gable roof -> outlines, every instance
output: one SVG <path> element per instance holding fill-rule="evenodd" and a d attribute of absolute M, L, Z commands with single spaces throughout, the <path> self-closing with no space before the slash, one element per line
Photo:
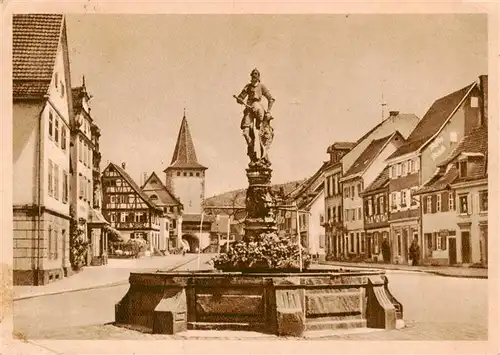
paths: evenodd
<path fill-rule="evenodd" d="M 434 176 L 419 189 L 416 193 L 421 194 L 439 191 L 449 188 L 451 184 L 485 178 L 487 174 L 488 137 L 487 126 L 483 125 L 473 130 L 459 142 L 457 146 L 450 155 L 448 159 L 439 166 L 437 171 Z M 466 177 L 460 178 L 459 173 L 454 160 L 463 153 L 479 153 L 483 155 L 476 157 L 472 157 L 471 161 L 477 159 L 476 163 L 471 165 Z"/>
<path fill-rule="evenodd" d="M 384 188 L 388 186 L 390 180 L 389 177 L 389 167 L 386 166 L 384 169 L 377 177 L 360 195 L 366 195 L 378 190 Z"/>
<path fill-rule="evenodd" d="M 144 201 L 148 206 L 155 209 L 159 209 L 161 210 L 159 206 L 154 203 L 148 196 L 148 195 L 144 193 L 136 183 L 124 169 L 113 163 L 109 163 L 108 167 L 104 170 L 106 170 L 111 167 L 115 169 L 122 177 L 132 188 Z"/>
<path fill-rule="evenodd" d="M 399 139 L 404 140 L 401 134 L 397 130 L 396 132 L 385 137 L 378 139 L 373 140 L 368 146 L 360 155 L 343 176 L 345 178 L 357 174 L 364 172 L 371 164 L 380 153 L 387 144 L 395 137 L 399 137 Z"/>
<path fill-rule="evenodd" d="M 183 205 L 168 189 L 162 182 L 161 180 L 154 171 L 146 180 L 140 190 L 144 191 L 150 198 L 154 192 L 157 196 L 162 205 L 173 206 Z M 147 185 L 153 182 L 156 182 L 157 188 L 151 185 L 149 186 Z"/>
<path fill-rule="evenodd" d="M 184 114 L 179 131 L 178 136 L 170 166 L 163 171 L 173 168 L 201 169 L 207 170 L 206 167 L 198 163 L 194 146 L 186 117 Z"/>
<path fill-rule="evenodd" d="M 287 199 L 291 199 L 294 200 L 300 198 L 304 191 L 306 190 L 318 180 L 324 172 L 326 167 L 329 165 L 329 162 L 324 162 L 320 168 L 309 178 L 305 180 L 288 194 L 286 196 Z M 318 191 L 317 192 L 318 188 L 317 186 L 311 193 L 315 195 Z M 320 185 L 323 186 L 322 181 L 321 181 Z"/>
<path fill-rule="evenodd" d="M 31 97 L 41 98 L 47 93 L 52 78 L 58 46 L 61 38 L 61 34 L 64 23 L 64 18 L 62 14 L 13 14 L 13 21 L 12 73 L 13 77 L 13 98 L 30 96 Z"/>
<path fill-rule="evenodd" d="M 466 96 L 476 84 L 475 82 L 463 88 L 445 96 L 435 101 L 417 125 L 408 138 L 405 144 L 398 148 L 388 159 L 394 158 L 406 154 L 413 152 L 423 147 L 428 140 L 432 138 L 436 133 L 440 132 L 444 124 L 450 119 L 451 115 Z"/>

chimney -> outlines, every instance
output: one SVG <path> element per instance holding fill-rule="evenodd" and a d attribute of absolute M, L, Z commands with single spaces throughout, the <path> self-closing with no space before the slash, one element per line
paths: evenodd
<path fill-rule="evenodd" d="M 488 75 L 480 75 L 479 78 L 479 86 L 481 93 L 482 102 L 481 109 L 481 125 L 486 124 L 487 124 L 488 118 Z"/>
<path fill-rule="evenodd" d="M 390 111 L 389 113 L 390 117 L 395 117 L 399 115 L 399 111 Z"/>
<path fill-rule="evenodd" d="M 126 163 L 124 162 L 123 162 L 121 164 L 122 169 L 126 170 L 125 169 L 126 167 Z"/>

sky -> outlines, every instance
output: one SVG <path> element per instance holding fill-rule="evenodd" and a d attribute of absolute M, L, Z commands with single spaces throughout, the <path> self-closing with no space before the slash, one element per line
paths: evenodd
<path fill-rule="evenodd" d="M 480 74 L 487 74 L 487 18 L 482 14 L 396 15 L 116 15 L 67 15 L 67 29 L 73 87 L 81 85 L 83 75 L 92 98 L 90 103 L 94 120 L 101 129 L 100 145 L 103 170 L 109 161 L 118 164 L 125 162 L 127 171 L 140 184 L 143 173 L 155 172 L 164 179 L 163 170 L 170 164 L 184 109 L 196 150 L 198 161 L 208 167 L 206 178 L 206 197 L 248 186 L 245 170 L 248 163 L 245 142 L 240 129 L 242 109 L 231 96 L 239 93 L 248 81 L 252 68 L 259 68 L 262 83 L 266 85 L 276 99 L 273 109 L 275 136 L 270 152 L 274 184 L 310 177 L 328 157 L 325 149 L 335 141 L 354 141 L 383 119 L 381 102 L 386 102 L 385 114 L 392 110 L 423 116 L 434 101 L 475 81 Z"/>

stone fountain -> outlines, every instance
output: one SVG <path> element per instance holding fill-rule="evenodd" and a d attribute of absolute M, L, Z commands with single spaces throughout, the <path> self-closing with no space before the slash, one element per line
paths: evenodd
<path fill-rule="evenodd" d="M 259 261 L 255 262 L 247 257 L 240 260 L 236 250 L 244 250 L 246 246 L 259 247 L 264 245 L 264 241 L 274 240 L 278 243 L 275 215 L 276 201 L 271 190 L 271 164 L 267 153 L 274 135 L 270 113 L 274 100 L 269 91 L 260 81 L 260 74 L 255 69 L 251 74 L 251 81 L 235 99 L 246 107 L 241 125 L 247 144 L 247 151 L 250 161 L 246 171 L 249 183 L 246 199 L 245 237 L 238 248 L 233 248 L 215 260 L 216 270 L 205 272 L 156 272 L 130 273 L 130 287 L 127 293 L 115 307 L 115 323 L 142 331 L 164 334 L 172 334 L 189 329 L 239 329 L 252 330 L 284 336 L 301 336 L 307 331 L 346 328 L 371 328 L 394 329 L 398 320 L 402 321 L 403 307 L 392 295 L 388 288 L 388 280 L 383 271 L 316 270 L 310 269 L 296 257 L 299 246 L 287 243 L 282 247 L 291 249 L 289 262 L 284 267 L 263 265 L 262 260 L 271 260 L 264 247 Z M 266 111 L 261 103 L 262 96 L 269 102 Z"/>

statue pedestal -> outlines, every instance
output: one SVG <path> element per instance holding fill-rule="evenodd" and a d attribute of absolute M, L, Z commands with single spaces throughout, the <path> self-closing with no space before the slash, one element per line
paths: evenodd
<path fill-rule="evenodd" d="M 246 196 L 246 205 L 247 217 L 245 221 L 245 241 L 257 240 L 262 233 L 273 233 L 277 232 L 275 213 L 274 211 L 275 205 L 275 200 L 271 192 L 271 177 L 272 169 L 267 167 L 253 166 L 246 170 L 249 183 Z"/>

